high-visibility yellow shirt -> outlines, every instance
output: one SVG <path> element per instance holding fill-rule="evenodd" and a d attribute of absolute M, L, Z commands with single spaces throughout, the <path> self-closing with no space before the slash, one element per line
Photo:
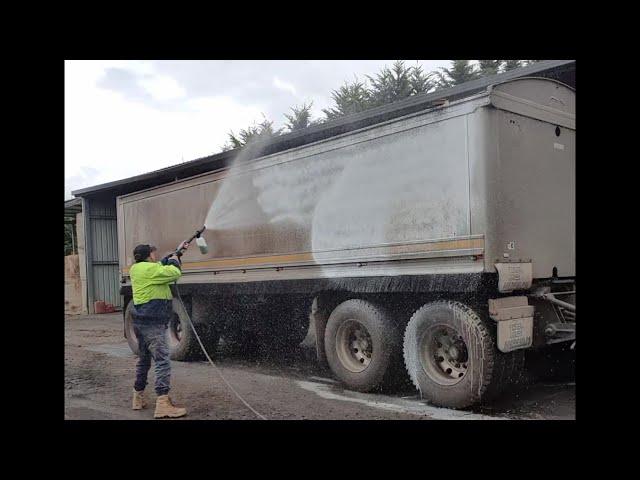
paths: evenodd
<path fill-rule="evenodd" d="M 181 275 L 180 269 L 173 265 L 168 265 L 164 266 L 159 263 L 144 261 L 132 265 L 129 272 L 132 285 L 134 305 L 140 305 L 155 299 L 168 300 L 172 300 L 172 294 L 169 285 L 178 279 Z"/>

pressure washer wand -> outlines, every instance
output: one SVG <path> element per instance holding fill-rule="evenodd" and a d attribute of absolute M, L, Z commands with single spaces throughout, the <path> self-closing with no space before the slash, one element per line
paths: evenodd
<path fill-rule="evenodd" d="M 200 230 L 197 230 L 195 234 L 188 239 L 180 243 L 179 247 L 173 252 L 169 254 L 163 258 L 162 263 L 166 263 L 166 261 L 174 255 L 180 258 L 185 250 L 186 250 L 185 243 L 191 243 L 195 239 L 197 239 L 197 243 L 200 250 L 202 254 L 207 254 L 208 248 L 206 242 L 201 235 L 207 227 L 203 226 Z"/>

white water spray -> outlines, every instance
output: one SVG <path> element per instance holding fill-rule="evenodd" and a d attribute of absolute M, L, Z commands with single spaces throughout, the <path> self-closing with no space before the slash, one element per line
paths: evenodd
<path fill-rule="evenodd" d="M 252 148 L 243 148 L 236 156 L 231 167 L 220 182 L 220 187 L 209 209 L 204 225 L 208 231 L 227 230 L 252 227 L 264 221 L 264 214 L 255 202 L 256 191 L 250 174 L 242 173 L 243 167 L 250 155 L 262 150 L 263 145 L 255 143 Z"/>
<path fill-rule="evenodd" d="M 452 134 L 459 129 L 429 126 L 402 132 L 379 139 L 373 131 L 365 133 L 368 140 L 346 145 L 344 139 L 334 139 L 311 148 L 313 155 L 297 158 L 298 152 L 292 151 L 280 154 L 284 162 L 249 168 L 246 161 L 250 155 L 259 156 L 262 145 L 254 145 L 241 151 L 223 180 L 208 213 L 205 223 L 207 229 L 226 239 L 229 251 L 245 250 L 241 254 L 255 255 L 311 251 L 319 264 L 329 255 L 321 252 L 468 235 L 470 231 L 468 220 L 467 163 L 464 143 Z M 345 146 L 336 151 L 333 143 L 340 143 Z"/>

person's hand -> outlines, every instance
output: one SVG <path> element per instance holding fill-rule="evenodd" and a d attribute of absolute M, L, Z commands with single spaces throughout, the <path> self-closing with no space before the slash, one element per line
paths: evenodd
<path fill-rule="evenodd" d="M 181 249 L 187 250 L 189 246 L 189 242 L 183 241 L 178 248 L 178 250 L 183 250 Z"/>

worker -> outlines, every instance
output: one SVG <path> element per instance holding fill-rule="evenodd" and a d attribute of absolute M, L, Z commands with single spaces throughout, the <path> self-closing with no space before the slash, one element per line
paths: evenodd
<path fill-rule="evenodd" d="M 170 354 L 167 338 L 167 329 L 173 313 L 172 302 L 172 294 L 169 285 L 177 280 L 182 275 L 180 258 L 165 258 L 158 263 L 155 246 L 143 244 L 135 247 L 133 252 L 135 263 L 130 269 L 130 275 L 133 293 L 133 330 L 137 338 L 139 352 L 138 357 L 133 395 L 133 410 L 140 410 L 147 406 L 144 391 L 147 384 L 147 376 L 153 359 L 155 366 L 155 391 L 157 395 L 154 418 L 176 418 L 186 415 L 186 409 L 174 406 L 169 396 L 170 384 Z M 189 244 L 185 242 L 180 246 L 186 249 Z"/>

